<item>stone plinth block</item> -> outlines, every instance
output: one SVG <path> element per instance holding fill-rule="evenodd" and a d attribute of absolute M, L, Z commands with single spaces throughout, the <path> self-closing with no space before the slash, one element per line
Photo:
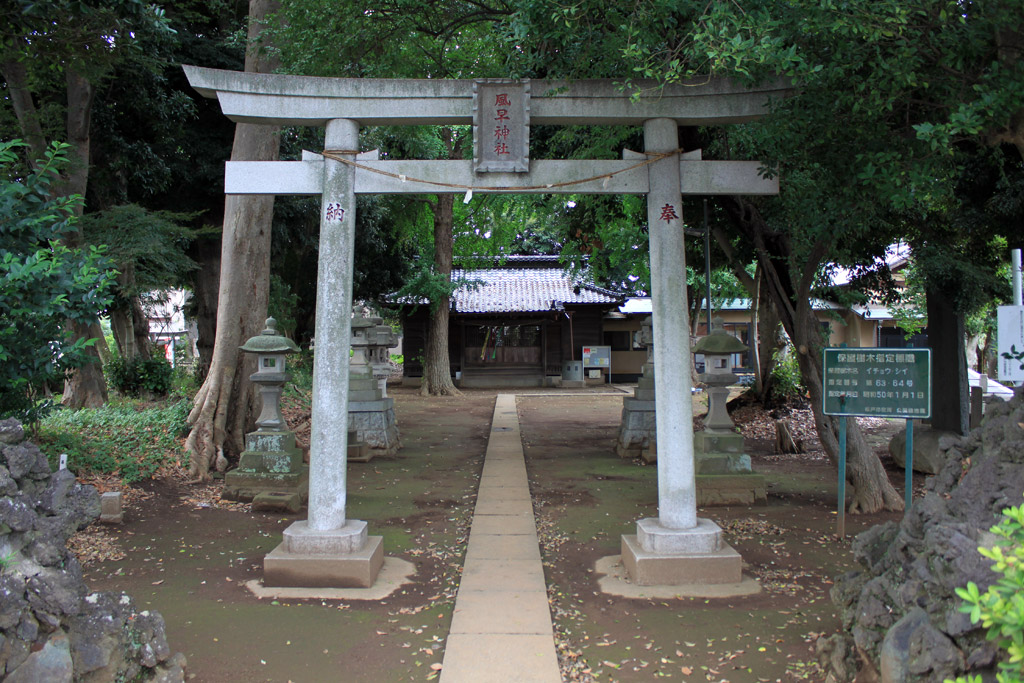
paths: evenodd
<path fill-rule="evenodd" d="M 285 587 L 368 588 L 374 585 L 383 563 L 382 536 L 367 536 L 361 550 L 345 554 L 299 553 L 288 550 L 285 541 L 264 557 L 264 586 Z"/>
<path fill-rule="evenodd" d="M 347 448 L 347 461 L 363 463 L 371 461 L 374 454 L 367 443 L 362 441 L 349 441 Z"/>
<path fill-rule="evenodd" d="M 102 523 L 119 524 L 123 522 L 122 492 L 107 492 L 100 495 L 100 516 L 99 521 Z"/>
<path fill-rule="evenodd" d="M 246 449 L 240 456 L 238 471 L 257 473 L 298 473 L 303 465 L 302 452 L 296 447 L 294 433 L 290 431 L 260 431 L 246 434 Z"/>
<path fill-rule="evenodd" d="M 637 522 L 637 538 L 641 546 L 645 551 L 658 554 L 704 554 L 717 551 L 724 543 L 720 527 L 711 520 L 699 518 L 695 527 L 683 529 L 676 529 L 663 526 L 657 518 L 645 518 Z"/>
<path fill-rule="evenodd" d="M 225 474 L 222 498 L 236 501 L 249 502 L 262 493 L 270 493 L 297 494 L 303 503 L 308 500 L 308 466 L 303 466 L 296 472 L 277 473 L 244 471 L 240 468 L 230 471 Z"/>
<path fill-rule="evenodd" d="M 763 475 L 754 473 L 744 474 L 717 474 L 709 475 L 701 474 L 696 477 L 697 493 L 697 506 L 726 505 L 750 505 L 766 503 L 766 484 Z"/>
<path fill-rule="evenodd" d="M 651 402 L 655 401 L 655 388 L 643 388 L 638 386 L 634 393 L 634 398 L 639 401 Z"/>
<path fill-rule="evenodd" d="M 615 450 L 618 457 L 640 457 L 643 452 L 656 437 L 656 423 L 655 402 L 628 398 L 624 398 L 621 422 Z"/>
<path fill-rule="evenodd" d="M 307 520 L 296 521 L 283 531 L 283 546 L 289 552 L 299 554 L 345 555 L 360 551 L 366 543 L 368 536 L 366 521 L 348 519 L 341 528 L 330 530 L 315 530 L 310 528 Z"/>
<path fill-rule="evenodd" d="M 296 513 L 300 511 L 302 506 L 302 500 L 298 493 L 286 493 L 264 492 L 255 496 L 252 501 L 252 510 L 255 512 L 283 512 Z"/>
<path fill-rule="evenodd" d="M 280 451 L 289 452 L 296 449 L 295 436 L 294 432 L 285 430 L 280 431 L 259 430 L 245 435 L 245 450 L 257 452 L 275 452 Z"/>
<path fill-rule="evenodd" d="M 739 454 L 744 452 L 744 439 L 742 435 L 732 431 L 717 431 L 705 429 L 694 433 L 694 448 L 697 453 L 726 453 Z"/>
<path fill-rule="evenodd" d="M 742 558 L 732 547 L 724 543 L 717 550 L 707 553 L 684 553 L 668 554 L 654 553 L 644 550 L 635 535 L 623 535 L 621 546 L 622 565 L 633 584 L 645 586 L 666 585 L 731 585 L 740 584 L 742 580 Z"/>
<path fill-rule="evenodd" d="M 707 454 L 697 452 L 695 459 L 696 474 L 710 474 L 750 473 L 752 470 L 750 456 L 745 454 L 731 454 L 717 453 Z"/>
<path fill-rule="evenodd" d="M 389 398 L 369 401 L 359 401 L 349 400 L 348 425 L 349 432 L 355 431 L 357 440 L 367 443 L 374 453 L 390 455 L 396 453 L 401 446 L 401 442 L 394 411 L 394 399 Z"/>

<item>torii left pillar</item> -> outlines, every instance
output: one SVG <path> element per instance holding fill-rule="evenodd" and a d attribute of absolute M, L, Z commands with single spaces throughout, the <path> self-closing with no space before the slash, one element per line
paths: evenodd
<path fill-rule="evenodd" d="M 317 342 L 314 359 L 310 455 L 308 519 L 295 522 L 283 532 L 283 542 L 264 558 L 264 585 L 271 586 L 337 587 L 372 587 L 383 562 L 382 537 L 368 535 L 366 521 L 346 519 L 347 463 L 347 428 L 355 222 L 355 168 L 333 159 L 324 158 L 315 336 Z M 358 146 L 359 123 L 345 118 L 327 121 L 325 147 L 337 155 L 354 160 Z"/>

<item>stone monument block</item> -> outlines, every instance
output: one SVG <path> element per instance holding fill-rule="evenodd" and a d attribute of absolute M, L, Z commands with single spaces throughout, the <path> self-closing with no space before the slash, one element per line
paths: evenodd
<path fill-rule="evenodd" d="M 123 522 L 122 492 L 106 492 L 100 495 L 100 516 L 99 520 L 101 523 L 118 524 Z"/>

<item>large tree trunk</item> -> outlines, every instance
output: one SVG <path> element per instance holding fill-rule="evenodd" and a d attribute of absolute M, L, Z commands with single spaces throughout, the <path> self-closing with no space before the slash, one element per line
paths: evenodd
<path fill-rule="evenodd" d="M 269 289 L 270 246 L 274 196 L 232 195 L 226 198 L 222 242 L 216 337 L 209 371 L 195 398 L 188 420 L 191 429 L 185 446 L 190 455 L 190 474 L 196 482 L 209 481 L 211 465 L 224 472 L 230 459 L 242 452 L 246 428 L 253 422 L 257 405 L 257 396 L 248 377 L 255 369 L 254 362 L 237 349 L 244 341 L 262 331 L 266 319 Z M 236 128 L 231 160 L 276 160 L 279 155 L 279 134 L 274 127 L 241 123 Z M 246 55 L 246 70 L 265 73 L 273 70 L 274 64 L 255 42 L 266 16 L 277 8 L 276 0 L 249 0 L 249 48 Z"/>
<path fill-rule="evenodd" d="M 23 137 L 27 145 L 28 163 L 33 164 L 41 158 L 47 144 L 42 129 L 38 110 L 35 104 L 29 84 L 29 78 L 24 62 L 11 58 L 3 62 L 0 66 L 5 81 L 7 94 L 15 113 Z"/>
<path fill-rule="evenodd" d="M 937 288 L 929 286 L 926 290 L 926 302 L 928 321 L 928 342 L 932 352 L 933 379 L 936 369 L 941 369 L 943 376 L 943 390 L 932 392 L 932 414 L 931 423 L 933 428 L 963 435 L 968 432 L 970 411 L 966 356 L 964 347 L 965 335 L 964 316 L 953 308 L 948 297 Z"/>
<path fill-rule="evenodd" d="M 449 352 L 449 336 L 450 298 L 446 296 L 434 303 L 428 328 L 425 352 L 423 380 L 421 386 L 421 395 L 458 395 L 462 393 L 454 386 L 451 376 Z M 434 212 L 434 265 L 438 274 L 450 279 L 453 261 L 454 194 L 443 194 L 438 196 Z"/>
<path fill-rule="evenodd" d="M 91 132 L 91 111 L 94 93 L 93 84 L 72 64 L 66 67 L 67 112 L 66 119 L 68 142 L 71 146 L 71 165 L 61 191 L 65 194 L 76 194 L 85 197 L 88 184 Z M 66 382 L 62 403 L 70 408 L 99 407 L 107 401 L 107 389 L 97 345 L 88 347 L 90 362 L 75 370 Z M 84 325 L 72 324 L 72 330 L 77 338 L 94 338 L 90 334 L 94 324 Z M 69 241 L 74 247 L 82 243 L 81 234 L 75 234 Z"/>
<path fill-rule="evenodd" d="M 193 277 L 194 313 L 197 326 L 197 346 L 199 369 L 199 377 L 206 379 L 212 360 L 215 340 L 221 257 L 221 241 L 204 238 L 196 244 L 193 258 L 200 265 Z"/>
<path fill-rule="evenodd" d="M 140 357 L 145 360 L 151 358 L 148 319 L 137 296 L 130 296 L 123 304 L 111 309 L 110 314 L 111 329 L 121 358 L 128 362 Z M 118 278 L 118 285 L 122 292 L 135 290 L 134 266 L 122 264 Z"/>
<path fill-rule="evenodd" d="M 781 320 L 777 309 L 767 289 L 766 279 L 762 275 L 760 267 L 758 267 L 756 308 L 755 343 L 751 345 L 756 351 L 756 381 L 755 388 L 760 402 L 763 406 L 771 395 L 773 386 L 772 373 L 777 362 L 777 355 L 785 345 L 785 341 L 780 333 Z"/>
<path fill-rule="evenodd" d="M 754 205 L 742 197 L 728 197 L 723 200 L 724 208 L 741 233 L 753 242 L 771 297 L 784 327 L 797 349 L 801 377 L 808 390 L 811 407 L 822 446 L 832 462 L 838 466 L 838 420 L 822 414 L 823 373 L 821 355 L 822 338 L 817 317 L 811 305 L 811 289 L 816 273 L 829 249 L 829 244 L 824 241 L 811 245 L 798 282 L 794 282 L 790 272 L 791 247 L 785 235 L 771 232 Z M 903 510 L 903 499 L 891 484 L 879 459 L 867 443 L 854 419 L 850 421 L 847 439 L 847 479 L 852 487 L 851 512 L 876 512 L 882 509 Z"/>
<path fill-rule="evenodd" d="M 763 406 L 771 393 L 771 372 L 775 364 L 775 353 L 785 344 L 779 334 L 780 316 L 768 289 L 768 284 L 762 268 L 759 264 L 753 277 L 744 269 L 746 265 L 737 258 L 729 238 L 720 228 L 714 228 L 711 233 L 724 254 L 734 275 L 751 297 L 752 336 L 750 345 L 752 366 L 755 372 L 755 391 L 759 401 Z"/>

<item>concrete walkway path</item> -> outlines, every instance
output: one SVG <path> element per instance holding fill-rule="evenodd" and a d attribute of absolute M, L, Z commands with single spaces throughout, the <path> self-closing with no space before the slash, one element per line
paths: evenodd
<path fill-rule="evenodd" d="M 440 678 L 441 683 L 560 683 L 561 679 L 554 642 L 548 599 L 527 477 L 514 394 L 498 394 L 470 536 Z"/>

